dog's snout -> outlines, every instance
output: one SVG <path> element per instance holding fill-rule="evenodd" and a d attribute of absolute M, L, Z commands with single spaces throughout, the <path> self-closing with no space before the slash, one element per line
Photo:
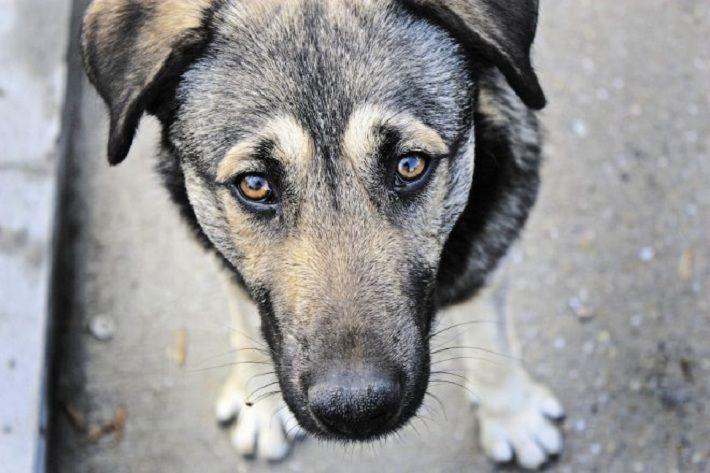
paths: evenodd
<path fill-rule="evenodd" d="M 400 409 L 402 388 L 396 377 L 389 373 L 371 371 L 363 372 L 342 370 L 328 373 L 308 388 L 308 399 L 311 413 L 332 433 L 358 439 L 373 436 L 388 430 Z"/>

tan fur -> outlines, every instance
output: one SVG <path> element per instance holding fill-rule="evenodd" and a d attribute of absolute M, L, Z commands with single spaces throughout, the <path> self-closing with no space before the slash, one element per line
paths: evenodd
<path fill-rule="evenodd" d="M 145 24 L 138 33 L 137 50 L 140 56 L 139 60 L 152 65 L 150 73 L 144 74 L 149 78 L 154 77 L 171 51 L 176 39 L 183 33 L 190 29 L 199 27 L 202 21 L 204 10 L 212 5 L 212 0 L 144 0 L 145 6 L 154 10 Z M 93 31 L 96 35 L 96 47 L 100 50 L 106 50 L 118 46 L 112 42 L 110 33 L 117 27 L 122 24 L 126 11 L 126 0 L 96 0 L 88 7 L 84 22 L 84 29 Z M 137 71 L 142 74 L 146 71 Z"/>
<path fill-rule="evenodd" d="M 385 125 L 396 129 L 402 137 L 402 147 L 415 151 L 422 151 L 434 155 L 443 155 L 448 153 L 449 147 L 435 130 L 425 125 L 415 117 L 406 113 L 392 111 L 376 105 L 369 104 L 357 108 L 351 115 L 343 140 L 343 147 L 344 155 L 354 163 L 358 162 L 371 155 L 379 144 L 380 136 L 376 133 L 379 127 Z"/>
<path fill-rule="evenodd" d="M 144 26 L 140 33 L 140 42 L 145 50 L 158 50 L 171 47 L 174 40 L 179 34 L 190 28 L 196 28 L 200 26 L 204 10 L 211 6 L 214 0 L 143 0 L 142 4 L 149 8 L 154 9 L 154 14 L 150 16 L 149 23 Z M 94 0 L 88 8 L 85 18 L 85 23 L 108 27 L 121 24 L 126 5 L 126 0 Z"/>
<path fill-rule="evenodd" d="M 488 120 L 493 124 L 497 126 L 504 126 L 509 122 L 508 118 L 500 108 L 499 99 L 493 92 L 483 86 L 481 86 L 479 90 L 478 99 L 478 111 Z"/>
<path fill-rule="evenodd" d="M 238 174 L 243 167 L 245 162 L 252 158 L 257 146 L 261 140 L 269 140 L 275 144 L 274 157 L 288 164 L 305 163 L 313 158 L 314 146 L 312 139 L 293 116 L 281 115 L 268 120 L 259 134 L 237 144 L 230 149 L 218 166 L 217 173 L 217 183 L 224 183 Z"/>

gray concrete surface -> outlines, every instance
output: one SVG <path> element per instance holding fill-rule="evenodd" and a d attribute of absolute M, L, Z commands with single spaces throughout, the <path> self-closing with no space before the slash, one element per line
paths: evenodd
<path fill-rule="evenodd" d="M 567 407 L 566 450 L 551 472 L 705 472 L 710 470 L 710 277 L 710 87 L 710 3 L 702 1 L 638 0 L 545 0 L 535 58 L 551 105 L 541 114 L 549 137 L 542 193 L 515 260 L 512 302 L 530 370 L 554 388 Z M 74 142 L 72 219 L 75 237 L 67 252 L 73 274 L 72 308 L 60 318 L 63 358 L 59 372 L 51 472 L 368 472 L 431 472 L 494 471 L 477 447 L 475 418 L 461 391 L 453 387 L 435 389 L 445 402 L 445 416 L 432 406 L 431 420 L 417 421 L 398 438 L 370 447 L 339 447 L 306 440 L 284 464 L 274 465 L 241 460 L 231 451 L 227 434 L 213 422 L 212 405 L 228 368 L 215 367 L 230 362 L 228 339 L 229 328 L 215 263 L 192 243 L 152 170 L 156 125 L 146 121 L 126 164 L 110 170 L 104 160 L 106 129 L 102 105 L 85 86 Z M 118 405 L 127 410 L 125 437 L 119 441 L 110 435 L 90 443 L 64 413 L 68 404 L 85 416 L 87 425 L 111 420 Z M 100 342 L 87 332 L 86 325 L 97 315 L 108 315 L 118 326 L 112 342 Z M 182 368 L 165 352 L 174 349 L 176 333 L 187 333 L 186 365 Z"/>
<path fill-rule="evenodd" d="M 21 473 L 33 471 L 37 458 L 42 458 L 41 409 L 43 398 L 49 289 L 51 269 L 57 162 L 60 151 L 59 141 L 61 129 L 66 79 L 65 59 L 68 37 L 70 3 L 62 0 L 1 0 L 0 5 L 0 143 L 0 472 Z"/>

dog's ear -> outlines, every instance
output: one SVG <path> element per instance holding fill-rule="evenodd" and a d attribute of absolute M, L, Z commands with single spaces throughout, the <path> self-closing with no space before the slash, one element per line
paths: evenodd
<path fill-rule="evenodd" d="M 423 16 L 445 28 L 474 56 L 481 57 L 495 66 L 501 71 L 513 89 L 528 107 L 541 110 L 547 102 L 531 63 L 530 50 L 536 31 L 538 11 L 538 0 L 400 0 L 416 14 Z"/>
<path fill-rule="evenodd" d="M 108 147 L 108 158 L 110 163 L 115 165 L 123 161 L 128 153 L 141 117 L 161 90 L 161 85 L 179 76 L 196 56 L 207 41 L 208 37 L 205 19 L 212 0 L 94 0 L 87 10 L 82 29 L 82 56 L 88 77 L 108 106 L 110 117 L 110 133 Z"/>

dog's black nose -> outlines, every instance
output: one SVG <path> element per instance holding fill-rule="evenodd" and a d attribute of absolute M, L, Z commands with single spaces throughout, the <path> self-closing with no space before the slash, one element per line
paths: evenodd
<path fill-rule="evenodd" d="M 356 439 L 369 437 L 387 430 L 399 410 L 401 402 L 401 387 L 395 377 L 381 372 L 359 371 L 335 371 L 327 374 L 308 389 L 309 406 L 314 416 L 331 432 Z"/>

